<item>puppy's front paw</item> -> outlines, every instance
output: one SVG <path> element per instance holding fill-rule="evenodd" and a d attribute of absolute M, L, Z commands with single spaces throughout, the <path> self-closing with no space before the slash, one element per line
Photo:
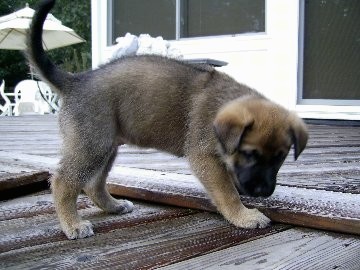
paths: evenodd
<path fill-rule="evenodd" d="M 67 237 L 71 240 L 89 237 L 94 235 L 93 229 L 93 225 L 89 221 L 85 220 L 81 220 L 81 221 L 74 224 L 70 226 L 63 227 L 63 230 Z"/>
<path fill-rule="evenodd" d="M 263 214 L 257 209 L 253 209 L 243 208 L 235 217 L 231 217 L 229 220 L 230 222 L 239 227 L 244 228 L 250 229 L 257 228 L 264 228 L 268 226 L 270 224 L 271 220 Z"/>

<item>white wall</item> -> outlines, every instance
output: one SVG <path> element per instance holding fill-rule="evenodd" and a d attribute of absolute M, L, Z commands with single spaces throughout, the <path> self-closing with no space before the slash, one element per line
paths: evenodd
<path fill-rule="evenodd" d="M 225 36 L 198 38 L 190 38 L 172 41 L 182 52 L 186 58 L 211 58 L 228 62 L 228 65 L 218 69 L 227 73 L 240 82 L 244 83 L 256 89 L 267 97 L 289 109 L 298 111 L 301 116 L 311 118 L 360 119 L 360 108 L 355 106 L 306 106 L 297 104 L 298 81 L 299 27 L 300 0 L 266 0 L 266 33 L 246 34 L 231 36 Z M 111 54 L 110 48 L 106 47 L 107 20 L 106 16 L 107 10 L 106 0 L 92 0 L 93 52 L 93 64 L 94 68 L 108 59 Z"/>
<path fill-rule="evenodd" d="M 269 81 L 267 73 L 267 64 L 268 46 L 269 40 L 266 34 L 249 34 L 233 37 L 218 37 L 210 38 L 184 39 L 179 41 L 175 41 L 176 46 L 182 51 L 186 58 L 211 58 L 223 61 L 228 62 L 228 65 L 217 69 L 227 73 L 237 80 L 250 86 L 253 87 L 262 92 L 266 92 Z"/>

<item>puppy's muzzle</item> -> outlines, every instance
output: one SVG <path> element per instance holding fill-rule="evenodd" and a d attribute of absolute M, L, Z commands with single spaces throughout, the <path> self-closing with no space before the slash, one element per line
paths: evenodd
<path fill-rule="evenodd" d="M 239 169 L 237 173 L 237 182 L 236 186 L 240 194 L 246 195 L 254 197 L 268 197 L 272 195 L 275 189 L 278 169 L 261 166 L 256 166 L 249 168 Z"/>

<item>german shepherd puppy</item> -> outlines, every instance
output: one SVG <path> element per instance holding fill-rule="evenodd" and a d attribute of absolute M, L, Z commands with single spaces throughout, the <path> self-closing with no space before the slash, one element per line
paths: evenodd
<path fill-rule="evenodd" d="M 208 66 L 197 66 L 159 56 L 144 56 L 124 57 L 107 64 L 95 70 L 77 74 L 72 74 L 62 71 L 50 61 L 42 47 L 42 27 L 47 15 L 55 3 L 55 0 L 46 0 L 41 2 L 34 17 L 28 36 L 27 56 L 29 61 L 37 70 L 45 81 L 61 96 L 62 103 L 59 119 L 60 128 L 63 137 L 62 156 L 57 173 L 52 177 L 51 182 L 55 205 L 62 229 L 69 239 L 82 238 L 92 236 L 93 232 L 91 223 L 80 218 L 77 212 L 76 203 L 79 194 L 82 190 L 103 210 L 110 213 L 124 214 L 133 210 L 133 204 L 126 200 L 116 200 L 108 193 L 105 183 L 120 145 L 127 144 L 154 148 L 171 153 L 177 156 L 186 156 L 194 173 L 201 182 L 220 213 L 230 222 L 239 227 L 246 228 L 266 227 L 271 221 L 257 209 L 248 209 L 242 204 L 239 194 L 269 197 L 275 189 L 277 173 L 293 144 L 296 160 L 306 145 L 308 136 L 306 127 L 302 120 L 292 113 L 270 101 L 257 92 Z"/>

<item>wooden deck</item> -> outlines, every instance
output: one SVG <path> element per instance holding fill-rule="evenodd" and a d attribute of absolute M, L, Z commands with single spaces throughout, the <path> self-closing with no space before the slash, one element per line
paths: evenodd
<path fill-rule="evenodd" d="M 56 167 L 59 157 L 59 138 L 56 117 L 49 115 L 45 116 L 0 117 L 0 269 L 66 269 L 70 268 L 105 269 L 240 269 L 360 269 L 360 127 L 310 125 L 310 139 L 308 147 L 296 163 L 289 157 L 280 171 L 276 191 L 269 199 L 243 198 L 246 205 L 258 207 L 275 221 L 270 228 L 251 230 L 238 229 L 225 221 L 220 215 L 216 214 L 202 187 L 193 176 L 186 161 L 151 149 L 140 149 L 126 146 L 121 148 L 115 166 L 110 174 L 108 187 L 113 195 L 131 197 L 135 204 L 135 211 L 121 216 L 103 214 L 84 195 L 79 198 L 78 206 L 81 214 L 93 222 L 96 235 L 91 238 L 69 242 L 60 230 L 48 188 L 47 180 Z"/>

